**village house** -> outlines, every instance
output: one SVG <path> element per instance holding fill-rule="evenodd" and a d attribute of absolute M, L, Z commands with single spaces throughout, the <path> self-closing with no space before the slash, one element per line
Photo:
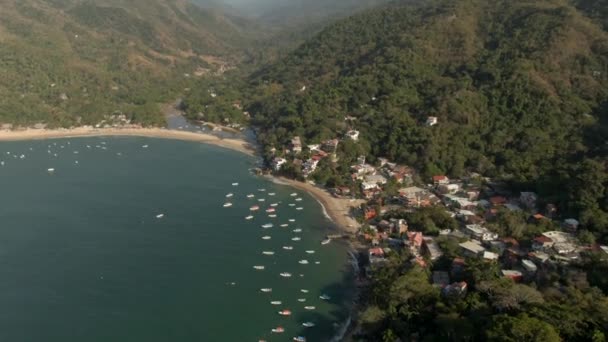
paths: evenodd
<path fill-rule="evenodd" d="M 447 176 L 443 175 L 436 175 L 432 177 L 433 183 L 435 185 L 445 185 L 449 184 L 449 179 Z"/>
<path fill-rule="evenodd" d="M 528 272 L 533 274 L 534 272 L 535 274 L 538 268 L 531 260 L 523 259 L 522 259 L 521 263 L 523 268 Z"/>
<path fill-rule="evenodd" d="M 440 258 L 443 254 L 443 253 L 439 246 L 432 237 L 427 237 L 423 239 L 422 250 L 421 248 L 422 254 L 423 254 L 427 256 L 430 260 L 434 261 Z"/>
<path fill-rule="evenodd" d="M 302 152 L 302 145 L 301 140 L 299 136 L 295 136 L 291 141 L 291 151 L 294 153 L 298 153 Z"/>
<path fill-rule="evenodd" d="M 281 168 L 281 167 L 288 161 L 284 158 L 277 157 L 273 159 L 272 166 L 275 171 L 279 171 Z"/>
<path fill-rule="evenodd" d="M 406 206 L 415 207 L 424 207 L 429 206 L 438 202 L 437 197 L 428 191 L 424 189 L 417 187 L 409 187 L 405 188 L 398 189 L 399 198 Z"/>
<path fill-rule="evenodd" d="M 536 193 L 532 192 L 521 192 L 520 194 L 520 198 L 519 200 L 522 205 L 528 209 L 532 210 L 537 207 L 536 206 L 538 197 L 537 197 Z"/>
<path fill-rule="evenodd" d="M 304 177 L 307 177 L 316 170 L 317 167 L 320 159 L 315 159 L 311 158 L 304 162 L 302 166 L 302 173 Z"/>
<path fill-rule="evenodd" d="M 442 195 L 443 201 L 447 206 L 453 206 L 457 208 L 468 210 L 476 210 L 479 204 L 479 203 L 474 201 L 470 201 L 469 199 L 450 194 Z"/>
<path fill-rule="evenodd" d="M 515 270 L 501 270 L 501 272 L 503 276 L 511 279 L 516 282 L 518 282 L 522 280 L 523 279 L 523 275 L 522 272 Z"/>
<path fill-rule="evenodd" d="M 450 271 L 451 276 L 453 277 L 457 277 L 461 275 L 462 275 L 465 270 L 465 266 L 466 264 L 464 259 L 459 257 L 457 257 L 453 259 Z"/>
<path fill-rule="evenodd" d="M 452 184 L 440 184 L 437 188 L 438 192 L 442 194 L 453 194 L 459 191 L 460 187 L 458 184 Z"/>
<path fill-rule="evenodd" d="M 364 177 L 364 182 L 369 183 L 373 183 L 381 185 L 383 185 L 387 183 L 387 179 L 384 176 L 380 175 L 368 175 Z"/>
<path fill-rule="evenodd" d="M 470 240 L 459 244 L 462 250 L 464 255 L 468 257 L 477 257 L 481 255 L 485 250 L 485 249 L 479 242 L 472 240 Z"/>
<path fill-rule="evenodd" d="M 541 235 L 534 238 L 532 244 L 532 249 L 538 251 L 544 251 L 549 249 L 553 247 L 554 243 L 552 239 L 546 236 L 542 235 Z"/>
<path fill-rule="evenodd" d="M 564 224 L 563 225 L 566 230 L 570 232 L 575 233 L 577 230 L 579 225 L 579 221 L 575 219 L 571 218 L 564 220 Z"/>
<path fill-rule="evenodd" d="M 428 126 L 433 126 L 437 124 L 438 122 L 438 118 L 434 116 L 429 116 L 426 121 L 425 124 Z"/>
<path fill-rule="evenodd" d="M 333 139 L 325 141 L 321 145 L 321 149 L 326 152 L 331 153 L 335 153 L 337 149 L 339 142 L 339 140 L 337 139 Z"/>
<path fill-rule="evenodd" d="M 346 133 L 346 137 L 354 141 L 358 141 L 360 132 L 356 130 L 351 130 Z"/>
<path fill-rule="evenodd" d="M 481 241 L 487 241 L 494 240 L 498 239 L 498 234 L 490 231 L 486 228 L 482 226 L 475 224 L 470 225 L 466 225 L 464 232 L 472 238 Z"/>
<path fill-rule="evenodd" d="M 484 251 L 482 257 L 484 260 L 489 261 L 497 261 L 499 257 L 499 254 L 492 252 L 488 251 Z"/>
<path fill-rule="evenodd" d="M 369 260 L 371 264 L 374 264 L 380 262 L 384 262 L 385 260 L 385 254 L 383 249 L 379 247 L 373 247 L 375 248 L 370 248 L 368 251 Z"/>
<path fill-rule="evenodd" d="M 505 197 L 501 196 L 494 196 L 489 199 L 490 204 L 495 207 L 500 206 L 507 204 L 507 200 Z"/>
<path fill-rule="evenodd" d="M 420 232 L 407 232 L 407 240 L 405 241 L 405 245 L 409 248 L 411 253 L 416 256 L 420 256 L 421 249 L 423 244 L 424 240 L 423 234 Z"/>
<path fill-rule="evenodd" d="M 372 175 L 376 173 L 376 168 L 371 165 L 367 164 L 359 164 L 351 166 L 351 170 L 353 173 L 353 178 L 358 180 L 362 180 L 366 175 Z"/>

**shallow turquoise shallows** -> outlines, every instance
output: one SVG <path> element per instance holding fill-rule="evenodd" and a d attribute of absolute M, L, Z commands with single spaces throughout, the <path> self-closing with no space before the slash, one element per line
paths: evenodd
<path fill-rule="evenodd" d="M 306 194 L 250 174 L 254 159 L 229 150 L 197 143 L 145 138 L 89 138 L 0 143 L 0 254 L 0 341 L 259 341 L 291 341 L 294 336 L 303 335 L 310 341 L 330 341 L 346 318 L 353 293 L 348 248 L 340 243 L 320 244 L 329 224 L 317 202 Z M 275 219 L 264 211 L 277 202 Z M 283 308 L 293 312 L 288 318 L 277 314 Z M 277 335 L 270 330 L 282 325 L 286 332 Z M 302 322 L 314 322 L 315 328 L 303 328 Z M 258 204 L 260 211 L 251 212 L 250 207 Z M 330 296 L 329 302 L 318 298 L 323 294 Z M 273 228 L 261 228 L 265 223 L 273 223 Z M 261 288 L 271 288 L 273 292 L 263 293 Z M 264 255 L 262 251 L 273 251 L 275 255 Z M 271 305 L 270 301 L 281 301 L 282 305 Z M 292 277 L 281 277 L 282 272 L 290 273 Z M 244 218 L 251 214 L 255 216 L 251 221 Z M 264 270 L 253 269 L 257 266 L 265 266 Z M 298 263 L 306 258 L 308 264 Z"/>

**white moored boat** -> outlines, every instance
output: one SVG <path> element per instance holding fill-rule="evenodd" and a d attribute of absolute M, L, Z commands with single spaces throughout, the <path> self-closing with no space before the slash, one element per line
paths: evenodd
<path fill-rule="evenodd" d="M 299 264 L 304 264 L 302 265 L 309 264 L 308 260 L 304 259 L 302 260 L 301 261 L 300 259 Z"/>
<path fill-rule="evenodd" d="M 232 186 L 237 186 L 240 184 L 238 183 L 234 182 L 236 183 L 232 183 Z"/>
<path fill-rule="evenodd" d="M 302 210 L 305 208 L 301 207 L 297 207 L 296 210 Z"/>
<path fill-rule="evenodd" d="M 255 211 L 259 210 L 259 206 L 255 205 L 251 207 L 250 206 L 250 211 Z"/>
<path fill-rule="evenodd" d="M 301 289 L 300 291 L 303 293 L 307 293 L 310 292 L 306 289 Z"/>
<path fill-rule="evenodd" d="M 332 240 L 328 238 L 322 241 L 321 242 L 322 245 L 325 245 L 330 243 L 331 241 Z"/>
<path fill-rule="evenodd" d="M 277 207 L 278 205 L 278 203 L 273 203 L 269 205 L 272 207 Z"/>
<path fill-rule="evenodd" d="M 263 251 L 262 254 L 267 255 L 273 255 L 276 254 L 272 251 Z"/>
<path fill-rule="evenodd" d="M 46 170 L 50 173 L 52 173 L 56 170 L 53 168 L 49 168 Z"/>
<path fill-rule="evenodd" d="M 261 227 L 265 229 L 272 228 L 273 226 L 273 224 L 271 223 L 265 223 L 267 224 L 263 224 Z"/>
<path fill-rule="evenodd" d="M 263 288 L 262 287 L 261 292 L 269 293 L 267 292 L 272 292 L 272 288 Z"/>
<path fill-rule="evenodd" d="M 293 233 L 297 233 L 302 232 L 302 229 L 298 228 L 291 231 L 295 232 Z"/>
<path fill-rule="evenodd" d="M 258 270 L 264 270 L 265 268 L 265 266 L 257 265 L 252 267 L 255 269 Z"/>
<path fill-rule="evenodd" d="M 271 236 L 263 236 L 262 239 L 265 240 L 270 240 L 271 238 Z"/>
<path fill-rule="evenodd" d="M 302 323 L 302 326 L 307 327 L 305 328 L 310 328 L 315 326 L 315 324 L 311 322 L 304 322 L 306 323 Z"/>
<path fill-rule="evenodd" d="M 282 333 L 284 332 L 284 328 L 279 326 L 280 327 L 274 328 L 271 330 L 273 334 L 274 333 Z"/>
<path fill-rule="evenodd" d="M 226 198 L 230 198 L 233 197 L 234 194 L 232 193 L 228 193 L 226 196 Z"/>
<path fill-rule="evenodd" d="M 330 296 L 329 296 L 325 294 L 322 295 L 318 297 L 323 300 L 329 300 L 331 299 Z"/>
<path fill-rule="evenodd" d="M 223 207 L 232 207 L 233 204 L 229 202 L 228 202 L 224 204 Z"/>
<path fill-rule="evenodd" d="M 275 218 L 278 216 L 275 214 L 269 214 L 268 217 L 271 218 Z"/>
<path fill-rule="evenodd" d="M 283 246 L 282 248 L 285 250 L 293 250 L 293 247 L 291 246 Z"/>
<path fill-rule="evenodd" d="M 280 227 L 288 227 L 288 224 L 281 224 Z"/>
<path fill-rule="evenodd" d="M 164 214 L 160 214 L 156 215 L 156 218 L 159 219 L 164 217 Z"/>
<path fill-rule="evenodd" d="M 263 202 L 266 200 L 263 198 L 259 198 L 258 200 L 259 202 Z"/>
<path fill-rule="evenodd" d="M 286 316 L 290 316 L 292 314 L 290 310 L 282 310 L 278 312 L 280 314 L 278 315 Z"/>
<path fill-rule="evenodd" d="M 306 253 L 310 254 L 314 254 L 316 252 L 313 250 L 306 250 Z"/>
<path fill-rule="evenodd" d="M 291 193 L 290 196 L 295 197 L 297 196 L 297 193 Z"/>
<path fill-rule="evenodd" d="M 254 218 L 254 216 L 252 215 L 250 215 L 244 218 L 247 220 L 250 220 Z"/>
<path fill-rule="evenodd" d="M 284 273 L 280 273 L 280 276 L 288 278 L 286 277 L 292 277 L 292 274 L 287 272 L 282 272 Z"/>
<path fill-rule="evenodd" d="M 280 305 L 283 303 L 280 301 L 271 301 L 270 303 L 273 305 Z"/>
<path fill-rule="evenodd" d="M 299 241 L 302 239 L 299 237 L 294 237 L 290 240 L 295 241 Z"/>
<path fill-rule="evenodd" d="M 294 222 L 297 220 L 293 219 L 289 219 L 288 221 L 290 222 Z"/>
<path fill-rule="evenodd" d="M 253 194 L 249 194 L 245 197 L 250 198 L 252 198 L 256 195 Z"/>
<path fill-rule="evenodd" d="M 303 198 L 296 198 L 295 201 L 299 201 L 298 202 L 303 200 L 301 199 Z"/>
<path fill-rule="evenodd" d="M 314 310 L 317 308 L 314 306 L 305 306 L 304 309 L 309 310 Z"/>
<path fill-rule="evenodd" d="M 304 302 L 307 300 L 304 298 L 300 298 L 299 297 L 298 302 Z"/>
<path fill-rule="evenodd" d="M 270 196 L 274 196 L 277 194 L 273 192 L 268 194 Z"/>

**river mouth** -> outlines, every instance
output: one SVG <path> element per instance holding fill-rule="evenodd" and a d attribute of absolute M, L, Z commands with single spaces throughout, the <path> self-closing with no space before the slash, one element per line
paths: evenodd
<path fill-rule="evenodd" d="M 0 169 L 0 212 L 4 226 L 0 233 L 0 271 L 5 279 L 0 286 L 0 339 L 15 341 L 80 341 L 255 340 L 289 341 L 293 336 L 303 335 L 314 341 L 329 340 L 336 332 L 335 324 L 346 320 L 351 299 L 352 272 L 348 262 L 348 246 L 338 243 L 320 246 L 328 223 L 316 201 L 303 192 L 271 182 L 248 172 L 256 160 L 240 153 L 198 143 L 146 138 L 120 137 L 98 137 L 0 143 L 0 152 L 5 163 Z M 285 318 L 277 314 L 280 309 L 290 309 L 294 315 Z M 275 219 L 264 211 L 277 202 Z M 282 335 L 272 334 L 271 329 L 280 325 L 286 329 Z M 290 195 L 296 191 L 303 201 L 295 202 Z M 301 327 L 307 321 L 315 321 L 315 328 Z M 249 211 L 254 204 L 262 207 L 256 213 Z M 325 293 L 332 299 L 325 301 L 318 297 Z M 295 210 L 289 203 L 298 204 L 303 210 Z M 273 223 L 273 228 L 260 228 L 265 223 Z M 261 253 L 270 250 L 276 253 L 272 257 Z M 265 265 L 264 271 L 253 269 L 257 265 Z M 261 288 L 273 288 L 271 293 L 263 293 Z M 279 300 L 283 305 L 275 306 L 269 302 Z M 282 277 L 280 273 L 290 273 L 292 277 Z M 314 306 L 315 310 L 306 310 L 303 306 Z M 281 247 L 293 245 L 289 252 Z"/>

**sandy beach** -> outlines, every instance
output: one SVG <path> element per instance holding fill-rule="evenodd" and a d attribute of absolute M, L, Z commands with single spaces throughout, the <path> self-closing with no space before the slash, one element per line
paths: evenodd
<path fill-rule="evenodd" d="M 239 139 L 223 139 L 211 134 L 174 130 L 170 130 L 162 128 L 93 128 L 81 127 L 70 129 L 58 129 L 54 130 L 44 129 L 4 130 L 0 131 L 0 141 L 11 141 L 79 137 L 106 136 L 135 136 L 192 141 L 210 144 L 238 151 L 251 156 L 255 154 L 255 147 L 243 140 Z"/>
<path fill-rule="evenodd" d="M 307 192 L 317 199 L 323 206 L 332 220 L 340 229 L 353 234 L 357 232 L 360 226 L 360 225 L 350 214 L 351 208 L 359 206 L 362 202 L 362 200 L 356 200 L 352 201 L 348 199 L 337 198 L 331 195 L 327 190 L 312 184 L 293 180 L 282 177 L 274 178 L 275 182 L 293 187 Z"/>

